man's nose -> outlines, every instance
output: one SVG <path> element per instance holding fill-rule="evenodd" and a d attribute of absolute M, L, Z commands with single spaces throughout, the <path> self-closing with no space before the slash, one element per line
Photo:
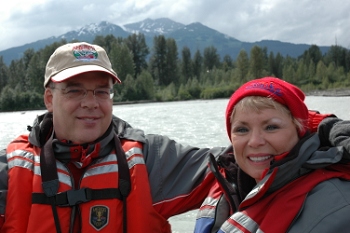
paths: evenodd
<path fill-rule="evenodd" d="M 86 90 L 84 97 L 81 101 L 81 105 L 82 107 L 91 108 L 97 108 L 97 107 L 99 104 L 97 99 L 95 95 L 94 94 L 94 90 Z M 91 91 L 91 94 L 88 93 Z"/>

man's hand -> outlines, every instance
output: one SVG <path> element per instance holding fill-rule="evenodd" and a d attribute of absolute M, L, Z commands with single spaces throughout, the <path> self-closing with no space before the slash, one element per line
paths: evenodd
<path fill-rule="evenodd" d="M 338 118 L 327 118 L 321 122 L 318 128 L 318 133 L 320 138 L 321 144 L 322 147 L 327 146 L 343 146 L 345 150 L 349 153 L 350 153 L 350 122 L 349 120 L 345 121 Z"/>
<path fill-rule="evenodd" d="M 343 146 L 348 153 L 350 152 L 350 121 L 348 120 L 346 121 L 340 121 L 335 124 L 334 125 L 331 129 L 330 131 L 329 140 L 333 146 Z"/>

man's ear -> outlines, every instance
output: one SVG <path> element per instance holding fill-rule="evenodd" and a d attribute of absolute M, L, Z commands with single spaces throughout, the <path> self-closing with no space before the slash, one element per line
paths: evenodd
<path fill-rule="evenodd" d="M 53 110 L 53 103 L 52 105 L 53 97 L 53 92 L 52 94 L 53 90 L 50 88 L 46 88 L 44 94 L 44 102 L 46 107 L 49 112 L 52 112 Z"/>

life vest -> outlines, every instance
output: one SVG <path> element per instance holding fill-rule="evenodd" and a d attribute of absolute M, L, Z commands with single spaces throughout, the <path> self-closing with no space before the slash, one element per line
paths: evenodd
<path fill-rule="evenodd" d="M 122 192 L 125 181 L 120 179 L 121 163 L 117 158 L 118 148 L 106 156 L 97 159 L 87 167 L 81 180 L 79 190 L 73 190 L 72 178 L 66 166 L 56 159 L 57 172 L 50 172 L 57 177 L 44 180 L 40 165 L 42 161 L 40 148 L 29 145 L 27 136 L 22 136 L 8 147 L 9 185 L 8 199 L 11 203 L 6 210 L 6 214 L 13 217 L 6 220 L 0 232 L 46 232 L 59 231 L 63 233 L 69 233 L 72 225 L 71 215 L 75 212 L 80 214 L 81 232 L 87 233 L 92 232 L 121 232 L 126 229 L 128 233 L 148 232 L 171 233 L 170 226 L 167 220 L 158 213 L 152 206 L 152 200 L 147 171 L 142 153 L 142 143 L 128 140 L 121 140 L 122 149 L 125 154 L 128 169 L 130 176 L 130 192 L 124 197 Z M 56 192 L 56 181 L 59 185 Z M 45 184 L 43 189 L 43 180 Z"/>
<path fill-rule="evenodd" d="M 319 169 L 314 171 L 309 174 L 305 175 L 286 185 L 282 188 L 266 196 L 264 196 L 274 178 L 277 171 L 277 167 L 266 181 L 255 188 L 240 205 L 240 211 L 232 215 L 222 226 L 220 232 L 287 232 L 291 224 L 300 211 L 308 193 L 317 185 L 323 181 L 335 178 L 350 180 L 350 174 L 348 173 L 349 165 L 337 164 L 323 169 Z M 286 211 L 281 214 L 281 206 L 288 211 Z"/>
<path fill-rule="evenodd" d="M 217 162 L 213 155 L 210 155 L 210 169 L 216 178 L 216 182 L 211 188 L 208 195 L 198 211 L 194 233 L 202 233 L 217 232 L 222 224 L 235 212 L 237 211 L 241 202 L 249 192 L 256 184 L 254 179 L 245 174 L 234 162 L 234 158 L 232 154 L 222 154 Z"/>

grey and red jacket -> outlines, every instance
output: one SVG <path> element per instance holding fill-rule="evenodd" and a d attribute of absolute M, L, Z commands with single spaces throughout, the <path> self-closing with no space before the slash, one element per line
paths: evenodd
<path fill-rule="evenodd" d="M 310 134 L 302 139 L 289 153 L 284 159 L 274 162 L 264 178 L 257 184 L 235 165 L 233 155 L 219 156 L 218 161 L 218 167 L 214 158 L 211 162 L 211 168 L 217 179 L 217 183 L 213 187 L 198 213 L 195 229 L 195 233 L 253 232 L 349 232 L 350 212 L 350 157 L 343 147 L 320 148 L 320 140 L 318 134 Z"/>

